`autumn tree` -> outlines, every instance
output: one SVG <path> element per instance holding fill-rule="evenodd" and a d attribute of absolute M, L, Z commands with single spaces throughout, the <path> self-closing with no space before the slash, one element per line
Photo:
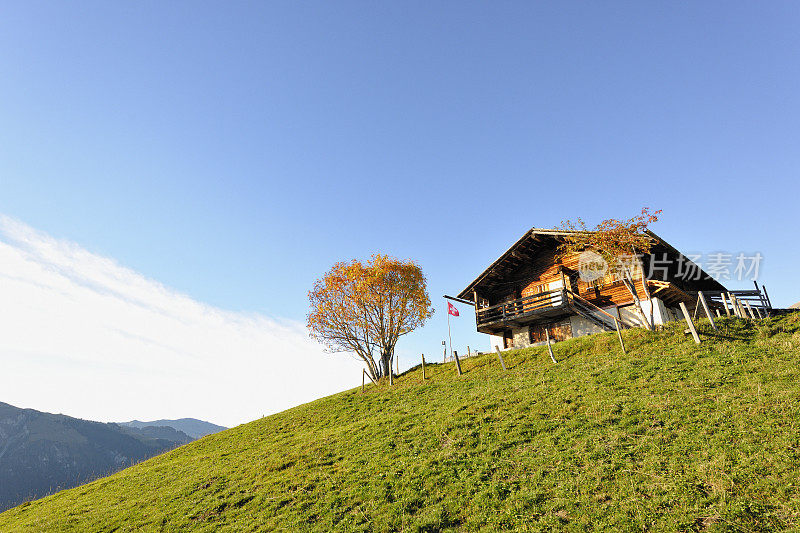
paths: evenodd
<path fill-rule="evenodd" d="M 582 219 L 578 218 L 576 224 L 569 221 L 563 221 L 560 229 L 567 232 L 559 249 L 562 254 L 579 253 L 588 250 L 598 253 L 612 271 L 624 284 L 633 297 L 636 312 L 648 329 L 652 329 L 651 321 L 646 317 L 639 294 L 636 290 L 632 270 L 637 267 L 641 268 L 640 255 L 649 253 L 655 241 L 647 231 L 649 225 L 657 221 L 661 210 L 650 213 L 649 208 L 645 207 L 640 214 L 626 220 L 608 219 L 603 221 L 593 229 L 588 228 Z M 644 271 L 642 277 L 644 283 Z"/>
<path fill-rule="evenodd" d="M 332 352 L 352 352 L 365 363 L 369 375 L 375 381 L 391 372 L 395 346 L 400 337 L 423 325 L 433 314 L 426 286 L 426 278 L 418 265 L 411 261 L 404 261 L 377 254 L 364 263 L 357 260 L 336 263 L 314 286 L 309 293 L 310 311 L 307 318 L 310 335 Z"/>

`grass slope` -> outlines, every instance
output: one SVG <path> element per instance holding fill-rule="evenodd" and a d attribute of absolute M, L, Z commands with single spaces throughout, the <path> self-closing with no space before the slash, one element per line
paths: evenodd
<path fill-rule="evenodd" d="M 696 346 L 677 323 L 656 334 L 636 329 L 624 333 L 629 355 L 622 355 L 614 333 L 559 342 L 554 349 L 560 363 L 553 365 L 542 347 L 505 354 L 509 371 L 504 373 L 493 355 L 464 360 L 465 375 L 458 378 L 452 365 L 425 365 L 429 379 L 422 383 L 419 367 L 404 374 L 395 386 L 347 391 L 213 435 L 98 481 L 0 513 L 0 531 L 120 531 L 145 530 L 253 531 L 260 530 L 361 531 L 593 530 L 754 531 L 800 528 L 800 317 L 799 313 L 754 324 L 723 319 L 719 336 Z"/>

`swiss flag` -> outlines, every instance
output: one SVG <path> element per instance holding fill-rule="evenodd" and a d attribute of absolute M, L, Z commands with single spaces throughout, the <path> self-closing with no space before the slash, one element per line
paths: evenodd
<path fill-rule="evenodd" d="M 457 317 L 459 316 L 459 313 L 456 307 L 449 302 L 448 303 L 448 314 Z"/>

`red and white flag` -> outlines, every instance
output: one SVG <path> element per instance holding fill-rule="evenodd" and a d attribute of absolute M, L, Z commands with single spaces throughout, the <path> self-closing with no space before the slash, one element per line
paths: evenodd
<path fill-rule="evenodd" d="M 448 314 L 457 317 L 459 316 L 459 313 L 457 309 L 454 305 L 449 302 L 448 303 Z"/>

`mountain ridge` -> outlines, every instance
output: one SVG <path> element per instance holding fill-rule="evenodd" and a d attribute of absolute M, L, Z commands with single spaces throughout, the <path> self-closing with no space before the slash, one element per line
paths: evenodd
<path fill-rule="evenodd" d="M 162 419 L 151 421 L 144 421 L 134 420 L 126 422 L 118 422 L 119 426 L 141 429 L 147 427 L 169 427 L 182 432 L 196 439 L 224 430 L 229 428 L 194 418 L 181 418 L 179 419 Z"/>
<path fill-rule="evenodd" d="M 32 498 L 41 497 L 56 491 L 76 486 L 99 477 L 104 476 L 178 446 L 193 441 L 192 437 L 171 428 L 141 429 L 123 427 L 114 423 L 103 423 L 13 406 L 0 401 L 0 503 L 0 511 Z"/>

